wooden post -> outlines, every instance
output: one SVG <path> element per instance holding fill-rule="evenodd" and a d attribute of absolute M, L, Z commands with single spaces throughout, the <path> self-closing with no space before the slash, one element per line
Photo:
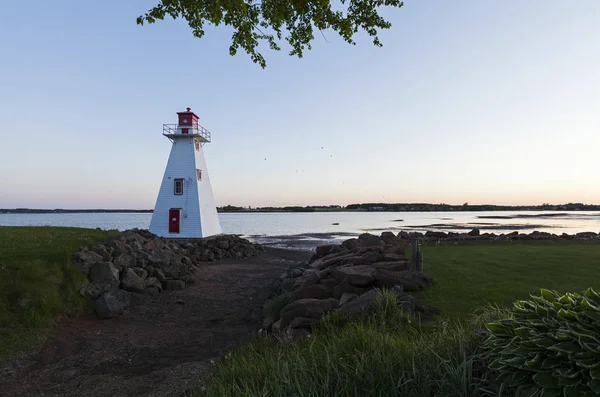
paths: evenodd
<path fill-rule="evenodd" d="M 420 250 L 419 240 L 416 236 L 412 241 L 412 266 L 414 270 L 418 272 L 422 272 L 423 270 L 423 260 L 422 253 Z"/>

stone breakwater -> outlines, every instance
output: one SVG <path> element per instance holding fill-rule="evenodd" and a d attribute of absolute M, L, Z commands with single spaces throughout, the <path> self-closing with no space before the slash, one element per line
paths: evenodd
<path fill-rule="evenodd" d="M 326 313 L 336 311 L 343 315 L 351 316 L 372 309 L 379 294 L 378 288 L 389 288 L 395 291 L 399 305 L 408 312 L 414 313 L 426 321 L 436 310 L 429 308 L 416 300 L 408 293 L 418 291 L 432 285 L 432 279 L 423 273 L 416 271 L 415 266 L 405 255 L 404 248 L 406 241 L 390 232 L 384 232 L 380 236 L 365 234 L 345 241 L 340 244 L 319 246 L 310 261 L 292 265 L 281 277 L 278 293 L 289 297 L 284 307 L 277 313 L 273 313 L 272 306 L 273 300 L 265 305 L 263 327 L 268 332 L 276 333 L 286 331 L 293 335 L 301 335 L 309 332 L 312 326 Z"/>
<path fill-rule="evenodd" d="M 93 300 L 94 309 L 100 318 L 110 318 L 119 315 L 129 307 L 128 293 L 143 293 L 156 294 L 164 290 L 177 290 L 185 288 L 186 284 L 193 281 L 192 275 L 201 262 L 213 261 L 225 258 L 247 258 L 255 255 L 264 247 L 234 235 L 222 235 L 201 239 L 176 240 L 160 238 L 146 230 L 128 230 L 104 243 L 80 250 L 73 257 L 73 265 L 87 276 L 88 281 L 80 290 L 81 294 Z"/>
<path fill-rule="evenodd" d="M 402 231 L 398 233 L 398 237 L 402 239 L 409 240 L 414 238 L 418 238 L 422 240 L 438 240 L 453 241 L 472 240 L 492 241 L 501 240 L 561 240 L 591 240 L 600 239 L 600 233 L 590 232 L 582 232 L 574 234 L 568 234 L 564 233 L 560 234 L 536 231 L 529 233 L 520 233 L 516 231 L 509 233 L 500 234 L 490 233 L 483 233 L 477 228 L 465 233 L 434 231 L 428 231 L 424 233 L 418 232 L 410 232 Z"/>

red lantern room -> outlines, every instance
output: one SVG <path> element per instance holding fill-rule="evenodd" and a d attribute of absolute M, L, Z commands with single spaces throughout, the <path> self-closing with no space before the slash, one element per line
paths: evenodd
<path fill-rule="evenodd" d="M 177 112 L 178 116 L 178 122 L 179 126 L 188 126 L 192 128 L 198 128 L 198 121 L 199 117 L 194 113 L 190 110 L 192 109 L 188 107 L 186 112 Z"/>

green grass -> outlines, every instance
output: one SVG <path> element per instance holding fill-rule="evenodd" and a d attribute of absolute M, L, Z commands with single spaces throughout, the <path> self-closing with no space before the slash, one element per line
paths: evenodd
<path fill-rule="evenodd" d="M 79 294 L 78 290 L 85 281 L 85 277 L 70 266 L 72 254 L 82 247 L 91 245 L 98 241 L 105 241 L 117 232 L 76 228 L 48 227 L 0 227 L 0 360 L 10 354 L 33 346 L 43 340 L 54 320 L 60 315 L 77 312 L 85 309 L 87 302 Z"/>
<path fill-rule="evenodd" d="M 326 396 L 330 397 L 379 396 L 428 397 L 432 396 L 463 397 L 506 396 L 479 356 L 480 337 L 475 332 L 476 326 L 458 324 L 440 323 L 436 329 L 422 329 L 409 322 L 409 317 L 399 309 L 394 293 L 384 293 L 379 302 L 379 306 L 373 314 L 348 321 L 335 314 L 330 314 L 312 336 L 296 344 L 280 344 L 272 338 L 262 337 L 252 343 L 225 355 L 216 362 L 213 375 L 205 379 L 195 396 Z"/>
<path fill-rule="evenodd" d="M 349 321 L 334 314 L 328 315 L 313 335 L 296 344 L 282 344 L 272 338 L 262 337 L 221 357 L 215 364 L 211 375 L 203 380 L 195 396 L 336 396 L 405 396 L 410 397 L 451 396 L 481 397 L 488 396 L 517 397 L 516 391 L 507 389 L 495 381 L 496 373 L 491 371 L 482 357 L 480 347 L 484 338 L 478 333 L 484 323 L 512 316 L 506 309 L 516 300 L 529 298 L 529 294 L 538 295 L 541 287 L 561 291 L 580 292 L 591 286 L 600 290 L 600 243 L 576 241 L 497 242 L 422 247 L 426 273 L 434 277 L 434 285 L 417 296 L 442 311 L 432 328 L 423 328 L 407 323 L 408 319 L 397 307 L 394 296 L 385 293 L 375 313 Z"/>
<path fill-rule="evenodd" d="M 513 301 L 528 298 L 530 294 L 538 295 L 540 288 L 554 289 L 560 292 L 580 292 L 590 287 L 600 290 L 600 242 L 594 241 L 539 241 L 474 243 L 442 246 L 423 246 L 424 272 L 434 278 L 434 286 L 417 295 L 424 302 L 440 309 L 442 317 L 467 319 L 474 308 L 492 302 L 501 306 L 509 307 Z"/>

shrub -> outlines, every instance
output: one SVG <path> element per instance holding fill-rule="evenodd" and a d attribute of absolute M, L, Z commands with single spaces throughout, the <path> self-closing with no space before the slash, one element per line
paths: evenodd
<path fill-rule="evenodd" d="M 490 335 L 484 345 L 486 356 L 493 360 L 489 367 L 499 370 L 500 374 L 497 379 L 511 386 L 517 387 L 521 395 L 532 396 L 575 396 L 582 397 L 600 395 L 600 295 L 590 288 L 582 294 L 570 293 L 562 295 L 555 291 L 541 289 L 541 296 L 531 296 L 531 300 L 517 301 L 514 305 L 511 318 L 487 324 Z"/>

